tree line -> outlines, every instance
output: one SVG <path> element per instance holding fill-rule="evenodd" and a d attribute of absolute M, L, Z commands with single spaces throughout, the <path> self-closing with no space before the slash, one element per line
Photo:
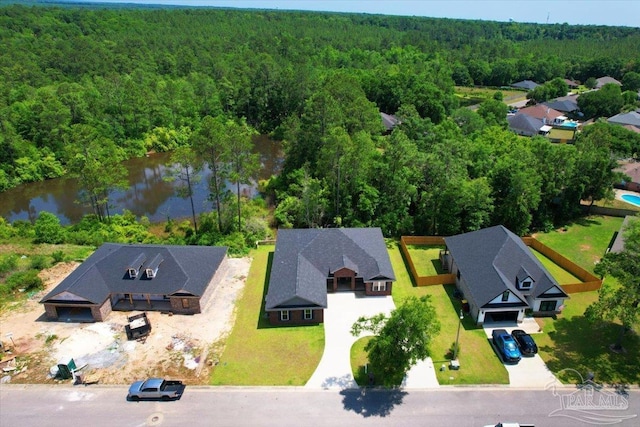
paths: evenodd
<path fill-rule="evenodd" d="M 499 97 L 484 102 L 476 112 L 459 108 L 454 85 L 507 85 L 522 78 L 543 82 L 561 78 L 585 80 L 606 75 L 619 78 L 640 72 L 639 29 L 619 27 L 544 25 L 347 14 L 196 9 L 155 9 L 52 7 L 0 7 L 0 36 L 4 45 L 0 60 L 0 191 L 27 182 L 70 174 L 83 181 L 84 197 L 99 218 L 109 218 L 107 194 L 122 183 L 117 161 L 152 151 L 176 151 L 179 178 L 187 180 L 204 160 L 211 168 L 222 167 L 210 183 L 212 206 L 219 214 L 208 229 L 218 233 L 241 232 L 243 228 L 240 196 L 233 221 L 222 222 L 230 201 L 215 188 L 222 178 L 230 178 L 238 187 L 256 168 L 245 142 L 255 132 L 269 133 L 284 142 L 286 155 L 284 172 L 264 187 L 274 201 L 277 226 L 381 226 L 389 236 L 406 233 L 451 234 L 501 222 L 520 234 L 573 216 L 581 199 L 605 197 L 614 179 L 611 150 L 625 155 L 637 152 L 638 138 L 602 123 L 582 135 L 574 146 L 554 146 L 540 139 L 522 140 L 506 131 L 506 107 Z M 378 112 L 397 114 L 402 124 L 386 134 Z M 99 174 L 107 167 L 115 173 Z"/>

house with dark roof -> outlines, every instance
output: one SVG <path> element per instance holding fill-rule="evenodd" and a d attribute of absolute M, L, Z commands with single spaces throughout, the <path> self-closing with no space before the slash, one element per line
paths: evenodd
<path fill-rule="evenodd" d="M 105 243 L 100 247 L 39 302 L 44 305 L 47 318 L 51 320 L 80 321 L 104 321 L 112 311 L 147 310 L 169 312 L 177 314 L 195 314 L 201 312 L 216 285 L 224 276 L 226 269 L 227 247 L 153 245 Z"/>
<path fill-rule="evenodd" d="M 559 313 L 564 302 L 568 295 L 533 254 L 521 238 L 502 226 L 492 227 L 445 238 L 446 248 L 444 258 L 448 271 L 456 275 L 456 286 L 468 303 L 471 315 L 479 325 L 491 321 L 522 321 L 526 312 L 531 312 L 535 315 L 549 316 Z"/>
<path fill-rule="evenodd" d="M 395 126 L 399 124 L 400 122 L 398 118 L 396 116 L 392 115 L 382 112 L 380 112 L 380 114 L 385 130 L 386 133 L 391 133 Z"/>
<path fill-rule="evenodd" d="M 542 103 L 542 105 L 546 106 L 554 110 L 567 114 L 578 115 L 579 111 L 577 100 L 577 95 L 569 95 L 567 96 L 561 97 Z"/>
<path fill-rule="evenodd" d="M 530 116 L 525 114 L 518 113 L 507 117 L 508 124 L 510 130 L 519 135 L 524 136 L 547 135 L 551 129 L 551 126 L 545 125 L 542 120 Z"/>
<path fill-rule="evenodd" d="M 510 86 L 515 88 L 522 89 L 529 91 L 535 89 L 535 88 L 540 85 L 530 80 L 524 80 L 519 82 L 513 83 Z"/>
<path fill-rule="evenodd" d="M 640 129 L 640 113 L 636 111 L 633 111 L 625 113 L 620 113 L 607 119 L 608 123 L 617 124 L 625 126 L 632 126 Z"/>
<path fill-rule="evenodd" d="M 608 250 L 608 252 L 619 253 L 623 251 L 625 243 L 625 237 L 624 235 L 628 226 L 631 221 L 636 221 L 640 220 L 639 217 L 635 217 L 626 215 L 624 219 L 622 224 L 619 230 L 616 234 L 612 245 Z"/>
<path fill-rule="evenodd" d="M 360 291 L 369 296 L 390 295 L 395 276 L 380 228 L 335 228 L 331 229 L 279 229 L 269 279 L 268 291 L 265 301 L 265 310 L 272 325 L 322 323 L 324 318 L 324 309 L 328 308 L 327 299 L 327 292 Z"/>

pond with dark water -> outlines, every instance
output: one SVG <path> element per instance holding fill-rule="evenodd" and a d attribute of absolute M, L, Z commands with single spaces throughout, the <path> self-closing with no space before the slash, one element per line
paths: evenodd
<path fill-rule="evenodd" d="M 111 214 L 122 213 L 125 208 L 137 216 L 147 216 L 151 222 L 159 222 L 168 219 L 191 217 L 190 199 L 178 197 L 176 191 L 181 182 L 168 182 L 164 180 L 171 165 L 171 153 L 159 153 L 140 158 L 135 158 L 124 162 L 128 174 L 129 188 L 124 191 L 112 191 L 109 196 L 109 209 Z M 58 216 L 62 224 L 76 223 L 86 214 L 92 213 L 91 208 L 78 203 L 80 189 L 76 180 L 69 178 L 59 178 L 40 182 L 30 183 L 0 193 L 0 215 L 10 222 L 20 220 L 35 221 L 41 211 L 48 211 Z M 283 158 L 281 143 L 262 135 L 254 138 L 254 153 L 259 154 L 261 168 L 251 185 L 241 185 L 240 190 L 243 195 L 254 198 L 257 194 L 257 180 L 266 179 L 280 172 Z M 200 174 L 201 180 L 193 185 L 194 195 L 194 206 L 197 214 L 214 210 L 213 205 L 209 198 L 208 180 L 212 172 L 206 167 Z M 227 188 L 235 194 L 235 184 L 227 183 Z"/>

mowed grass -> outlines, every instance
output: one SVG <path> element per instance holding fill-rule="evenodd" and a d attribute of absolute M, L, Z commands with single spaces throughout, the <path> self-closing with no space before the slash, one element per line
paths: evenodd
<path fill-rule="evenodd" d="M 635 325 L 633 332 L 626 333 L 623 340 L 624 353 L 613 353 L 609 347 L 619 336 L 622 326 L 617 322 L 604 321 L 593 324 L 584 317 L 585 309 L 598 299 L 598 291 L 571 294 L 565 304 L 565 308 L 557 318 L 537 318 L 545 333 L 535 335 L 540 354 L 550 370 L 556 374 L 564 382 L 579 383 L 588 372 L 594 372 L 596 382 L 608 384 L 622 383 L 640 385 L 640 325 Z M 622 224 L 623 218 L 592 216 L 580 220 L 562 229 L 535 236 L 538 240 L 590 271 L 604 254 L 614 234 Z M 614 277 L 606 277 L 605 282 L 613 286 L 619 286 Z"/>
<path fill-rule="evenodd" d="M 624 218 L 600 216 L 589 216 L 556 230 L 546 233 L 535 234 L 535 237 L 541 242 L 592 273 L 595 265 L 604 255 L 614 235 L 620 227 Z"/>
<path fill-rule="evenodd" d="M 267 289 L 270 270 L 270 262 L 275 246 L 262 246 L 250 253 L 253 259 L 243 296 L 236 302 L 236 321 L 218 364 L 212 372 L 210 383 L 214 385 L 304 385 L 313 373 L 321 358 L 324 348 L 324 325 L 282 327 L 272 327 L 265 317 L 263 304 Z"/>
<path fill-rule="evenodd" d="M 558 265 L 553 261 L 542 254 L 531 248 L 530 249 L 531 251 L 542 264 L 556 280 L 560 285 L 578 283 L 582 281 L 569 272 Z"/>
<path fill-rule="evenodd" d="M 421 287 L 413 286 L 409 273 L 403 258 L 398 243 L 388 249 L 396 277 L 396 281 L 393 286 L 393 296 L 396 306 L 400 305 L 404 299 L 412 295 L 418 296 L 431 295 L 431 301 L 435 308 L 441 328 L 439 334 L 432 338 L 430 346 L 431 357 L 436 368 L 439 384 L 508 384 L 508 373 L 493 350 L 482 328 L 475 325 L 474 321 L 467 314 L 462 322 L 459 341 L 460 349 L 458 357 L 461 367 L 458 371 L 449 370 L 448 366 L 450 355 L 450 350 L 455 342 L 459 319 L 461 304 L 459 300 L 453 297 L 454 285 L 440 285 Z M 446 370 L 440 372 L 439 368 L 442 364 L 446 365 Z"/>
<path fill-rule="evenodd" d="M 431 276 L 445 273 L 442 267 L 439 257 L 440 251 L 446 247 L 442 246 L 415 245 L 407 245 L 407 248 L 419 276 Z"/>

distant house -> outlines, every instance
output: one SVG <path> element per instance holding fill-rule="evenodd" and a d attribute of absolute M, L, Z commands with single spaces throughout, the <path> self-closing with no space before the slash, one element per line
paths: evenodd
<path fill-rule="evenodd" d="M 579 87 L 579 83 L 576 82 L 568 79 L 564 79 L 564 81 L 570 89 L 574 89 Z"/>
<path fill-rule="evenodd" d="M 563 113 L 547 106 L 542 104 L 535 105 L 523 108 L 518 111 L 518 114 L 525 114 L 531 117 L 541 120 L 544 124 L 549 125 L 558 123 L 562 123 L 566 118 Z"/>
<path fill-rule="evenodd" d="M 272 325 L 323 323 L 324 318 L 324 310 L 327 306 L 327 292 L 360 291 L 369 296 L 390 295 L 395 276 L 380 228 L 336 228 L 334 229 L 282 229 L 278 231 L 277 241 L 270 274 L 268 291 L 265 302 L 265 310 Z"/>
<path fill-rule="evenodd" d="M 104 321 L 112 311 L 151 310 L 183 314 L 199 314 L 226 270 L 227 247 L 153 245 L 105 243 L 100 247 L 40 301 L 45 307 L 46 315 L 50 320 L 81 321 Z"/>
<path fill-rule="evenodd" d="M 621 113 L 611 117 L 607 120 L 609 123 L 618 124 L 625 126 L 632 126 L 640 130 L 640 114 L 637 110 L 625 113 Z"/>
<path fill-rule="evenodd" d="M 535 89 L 535 88 L 540 85 L 530 80 L 524 80 L 519 82 L 513 83 L 510 86 L 514 88 L 527 90 L 528 91 Z"/>
<path fill-rule="evenodd" d="M 624 234 L 628 225 L 631 221 L 635 221 L 639 220 L 637 217 L 625 216 L 624 220 L 618 232 L 617 232 L 613 243 L 607 252 L 617 253 L 621 252 L 624 248 L 625 241 Z"/>
<path fill-rule="evenodd" d="M 535 315 L 552 315 L 559 313 L 564 302 L 568 298 L 567 294 L 519 237 L 503 226 L 496 226 L 445 238 L 446 247 L 444 260 L 449 272 L 456 275 L 456 286 L 468 303 L 470 313 L 478 325 L 490 321 L 509 321 L 520 322 L 524 319 L 525 311 L 530 311 Z"/>
<path fill-rule="evenodd" d="M 394 115 L 390 115 L 382 112 L 380 112 L 380 114 L 382 121 L 387 133 L 390 133 L 400 121 Z"/>
<path fill-rule="evenodd" d="M 579 112 L 579 109 L 576 95 L 570 95 L 561 97 L 542 103 L 542 105 L 546 106 L 552 109 L 560 112 L 566 114 L 577 116 Z"/>
<path fill-rule="evenodd" d="M 508 116 L 507 119 L 509 125 L 509 129 L 518 135 L 531 137 L 537 135 L 547 136 L 552 126 L 545 125 L 542 120 L 525 114 L 518 113 L 512 116 Z"/>
<path fill-rule="evenodd" d="M 615 186 L 631 191 L 640 192 L 640 163 L 633 161 L 625 161 L 627 162 L 622 162 L 616 170 L 616 171 L 624 174 L 629 177 L 629 180 L 624 180 Z"/>
<path fill-rule="evenodd" d="M 604 85 L 612 83 L 617 85 L 622 86 L 621 82 L 609 76 L 606 76 L 596 79 L 596 84 L 595 88 L 598 89 L 602 88 Z"/>

